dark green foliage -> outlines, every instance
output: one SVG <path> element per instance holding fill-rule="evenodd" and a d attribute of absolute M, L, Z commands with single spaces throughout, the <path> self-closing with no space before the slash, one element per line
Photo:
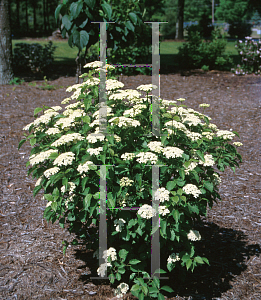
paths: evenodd
<path fill-rule="evenodd" d="M 241 22 L 233 22 L 230 24 L 228 34 L 229 32 L 230 37 L 235 37 L 241 39 L 242 39 L 247 36 L 250 36 L 252 32 L 251 29 L 252 25 L 247 23 L 243 21 L 239 21 Z"/>
<path fill-rule="evenodd" d="M 221 30 L 217 29 L 212 32 L 212 39 L 207 41 L 202 38 L 201 34 L 197 31 L 190 31 L 188 37 L 188 42 L 183 43 L 182 47 L 179 47 L 178 60 L 181 68 L 188 69 L 195 69 L 200 68 L 204 65 L 209 67 L 209 69 L 225 69 L 229 68 L 231 64 L 231 60 L 228 55 L 225 55 L 225 50 L 227 42 L 222 36 L 220 39 L 220 31 Z"/>
<path fill-rule="evenodd" d="M 56 48 L 57 47 L 53 46 L 52 42 L 50 41 L 47 45 L 43 46 L 37 43 L 30 44 L 24 43 L 18 43 L 15 45 L 14 52 L 13 61 L 14 59 L 14 68 L 20 67 L 25 68 L 23 67 L 28 67 L 34 72 L 42 72 L 43 69 L 53 63 L 54 58 L 53 55 Z"/>

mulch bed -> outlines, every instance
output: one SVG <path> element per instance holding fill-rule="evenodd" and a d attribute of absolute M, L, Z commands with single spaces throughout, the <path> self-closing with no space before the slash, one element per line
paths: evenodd
<path fill-rule="evenodd" d="M 244 77 L 235 77 L 230 73 L 222 72 L 194 73 L 160 75 L 160 94 L 163 99 L 187 98 L 185 104 L 198 111 L 200 102 L 212 105 L 204 111 L 220 129 L 226 130 L 231 128 L 239 133 L 243 145 L 239 150 L 243 158 L 243 162 L 235 174 L 228 169 L 221 175 L 222 183 L 220 189 L 222 202 L 218 202 L 203 220 L 200 230 L 202 241 L 196 243 L 197 254 L 209 258 L 210 266 L 204 265 L 195 269 L 193 274 L 188 275 L 184 283 L 180 282 L 178 274 L 173 274 L 169 280 L 163 280 L 161 285 L 170 285 L 177 294 L 164 293 L 169 300 L 200 299 L 261 299 L 261 205 L 261 173 L 260 154 L 261 138 L 260 134 L 261 78 L 251 75 Z M 68 248 L 65 256 L 63 256 L 61 241 L 71 240 L 75 237 L 59 227 L 57 223 L 49 224 L 42 218 L 46 203 L 40 193 L 34 198 L 32 194 L 35 182 L 27 176 L 25 165 L 30 155 L 30 145 L 24 144 L 18 152 L 17 147 L 23 133 L 22 128 L 33 120 L 33 110 L 43 104 L 51 106 L 59 105 L 62 99 L 68 97 L 65 88 L 75 83 L 75 77 L 60 77 L 48 83 L 65 87 L 50 91 L 38 89 L 37 85 L 43 85 L 42 81 L 33 86 L 26 82 L 18 86 L 0 86 L 0 122 L 1 126 L 0 137 L 0 254 L 0 299 L 47 299 L 72 299 L 76 300 L 81 299 L 106 300 L 114 297 L 109 281 L 89 279 L 97 276 L 95 262 L 91 253 L 78 246 Z M 151 76 L 138 75 L 129 77 L 123 76 L 119 79 L 125 84 L 125 88 L 135 88 L 140 84 L 151 83 Z M 129 294 L 125 299 L 136 299 Z"/>

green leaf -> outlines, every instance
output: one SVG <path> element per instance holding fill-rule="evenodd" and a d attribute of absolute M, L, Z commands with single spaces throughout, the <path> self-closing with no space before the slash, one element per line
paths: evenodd
<path fill-rule="evenodd" d="M 84 1 L 87 5 L 87 6 L 93 10 L 94 6 L 95 6 L 96 0 L 84 0 Z"/>
<path fill-rule="evenodd" d="M 160 227 L 161 229 L 160 230 L 162 237 L 165 237 L 166 235 L 167 221 L 165 220 L 160 220 Z"/>
<path fill-rule="evenodd" d="M 111 192 L 107 194 L 107 201 L 108 207 L 113 208 L 115 208 L 115 205 L 116 199 L 114 199 L 112 192 Z"/>
<path fill-rule="evenodd" d="M 149 292 L 150 294 L 154 293 L 158 293 L 160 291 L 155 287 L 149 287 Z"/>
<path fill-rule="evenodd" d="M 44 194 L 44 197 L 48 202 L 53 201 L 53 196 L 49 194 Z"/>
<path fill-rule="evenodd" d="M 197 263 L 201 264 L 205 264 L 204 263 L 203 259 L 199 256 L 196 256 L 194 259 Z"/>
<path fill-rule="evenodd" d="M 36 144 L 36 138 L 32 138 L 30 141 L 30 145 L 33 146 Z"/>
<path fill-rule="evenodd" d="M 134 32 L 134 28 L 133 24 L 129 21 L 128 20 L 125 24 L 126 27 L 130 30 Z"/>
<path fill-rule="evenodd" d="M 84 210 L 88 210 L 89 207 L 91 203 L 92 194 L 88 194 L 88 196 L 87 194 L 83 201 L 83 208 Z"/>
<path fill-rule="evenodd" d="M 209 265 L 210 265 L 208 259 L 204 257 L 202 257 L 202 260 Z"/>
<path fill-rule="evenodd" d="M 153 277 L 153 282 L 158 289 L 160 288 L 160 281 L 158 277 L 156 276 Z"/>
<path fill-rule="evenodd" d="M 156 268 L 155 273 L 157 273 L 163 274 L 168 273 L 162 269 L 157 269 Z"/>
<path fill-rule="evenodd" d="M 185 178 L 185 174 L 184 170 L 179 170 L 179 173 L 183 181 Z"/>
<path fill-rule="evenodd" d="M 134 284 L 131 289 L 131 291 L 140 291 L 141 289 L 140 285 L 136 284 Z M 136 273 L 131 273 L 134 274 Z"/>
<path fill-rule="evenodd" d="M 133 259 L 129 261 L 129 265 L 130 264 L 134 265 L 140 263 L 141 261 L 137 259 Z"/>
<path fill-rule="evenodd" d="M 87 46 L 89 39 L 89 35 L 86 31 L 82 30 L 80 32 L 80 50 L 84 48 L 86 46 Z"/>
<path fill-rule="evenodd" d="M 33 191 L 33 196 L 35 197 L 39 192 L 42 188 L 41 185 L 40 186 L 36 186 Z"/>
<path fill-rule="evenodd" d="M 64 15 L 62 18 L 62 22 L 64 25 L 66 30 L 69 31 L 72 25 L 72 22 L 70 20 L 68 15 Z"/>
<path fill-rule="evenodd" d="M 178 210 L 176 210 L 173 212 L 173 216 L 176 223 L 178 223 L 180 214 Z"/>
<path fill-rule="evenodd" d="M 174 190 L 172 189 L 176 186 L 176 182 L 174 181 L 169 181 L 166 186 L 167 190 L 169 191 Z"/>
<path fill-rule="evenodd" d="M 120 281 L 121 279 L 121 274 L 117 273 L 116 272 L 116 276 L 115 274 L 117 280 Z"/>
<path fill-rule="evenodd" d="M 63 4 L 60 4 L 56 7 L 55 12 L 55 19 L 57 20 L 59 17 L 60 11 L 63 6 Z"/>
<path fill-rule="evenodd" d="M 119 252 L 119 257 L 123 259 L 124 261 L 126 259 L 128 252 L 127 250 L 123 249 L 122 248 Z"/>
<path fill-rule="evenodd" d="M 158 299 L 159 300 L 165 300 L 164 295 L 160 293 L 159 292 Z"/>
<path fill-rule="evenodd" d="M 139 292 L 138 299 L 140 300 L 144 300 L 144 295 L 142 291 L 140 294 Z"/>
<path fill-rule="evenodd" d="M 82 120 L 83 122 L 89 124 L 90 122 L 90 117 L 87 115 L 83 117 Z"/>
<path fill-rule="evenodd" d="M 111 273 L 108 277 L 111 283 L 113 284 L 115 280 L 115 276 L 112 274 Z"/>
<path fill-rule="evenodd" d="M 120 274 L 124 274 L 125 272 L 125 271 L 124 267 L 120 268 L 119 266 L 118 271 Z"/>
<path fill-rule="evenodd" d="M 112 13 L 112 9 L 110 5 L 109 4 L 105 2 L 106 3 L 104 3 L 101 5 L 104 12 L 110 21 Z"/>
<path fill-rule="evenodd" d="M 213 187 L 214 189 L 213 183 L 208 181 L 205 181 L 204 183 L 204 187 L 210 191 L 211 192 L 213 192 Z"/>
<path fill-rule="evenodd" d="M 137 17 L 135 13 L 132 12 L 130 13 L 129 14 L 130 19 L 135 26 L 137 22 Z"/>
<path fill-rule="evenodd" d="M 49 156 L 49 159 L 54 160 L 59 156 L 59 154 L 55 152 L 53 154 L 52 152 Z"/>
<path fill-rule="evenodd" d="M 203 153 L 201 151 L 197 150 L 196 152 L 197 154 L 204 163 L 205 161 L 205 159 Z"/>
<path fill-rule="evenodd" d="M 192 263 L 192 260 L 190 259 L 189 258 L 186 262 L 187 271 L 189 269 Z"/>
<path fill-rule="evenodd" d="M 44 109 L 40 107 L 37 107 L 34 111 L 34 116 L 38 113 L 42 111 Z"/>
<path fill-rule="evenodd" d="M 81 2 L 73 2 L 70 7 L 70 10 L 73 17 L 75 20 L 78 17 L 83 7 L 83 3 Z"/>
<path fill-rule="evenodd" d="M 174 291 L 171 287 L 167 286 L 163 286 L 162 288 L 161 286 L 161 289 L 166 291 L 170 293 L 170 292 L 174 292 Z"/>
<path fill-rule="evenodd" d="M 19 143 L 18 147 L 18 151 L 20 149 L 22 145 L 26 142 L 26 139 L 22 139 Z"/>

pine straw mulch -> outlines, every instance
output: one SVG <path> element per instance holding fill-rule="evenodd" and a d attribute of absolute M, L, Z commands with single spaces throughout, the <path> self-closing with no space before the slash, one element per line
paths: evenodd
<path fill-rule="evenodd" d="M 261 78 L 255 76 L 237 77 L 225 72 L 215 72 L 161 75 L 160 93 L 162 98 L 167 99 L 186 98 L 186 105 L 198 111 L 200 102 L 212 105 L 205 112 L 220 129 L 233 129 L 239 132 L 243 146 L 239 149 L 244 161 L 235 174 L 227 169 L 223 175 L 220 191 L 223 201 L 216 204 L 204 220 L 200 230 L 202 241 L 196 243 L 198 254 L 209 258 L 210 266 L 204 265 L 195 269 L 194 273 L 188 276 L 185 283 L 179 282 L 179 274 L 175 274 L 168 280 L 161 281 L 163 285 L 170 285 L 177 293 L 172 295 L 165 292 L 166 299 L 238 299 L 261 299 L 261 206 L 261 191 L 260 138 Z M 33 110 L 43 104 L 51 106 L 59 105 L 61 100 L 69 95 L 64 88 L 75 83 L 75 77 L 61 77 L 49 83 L 65 87 L 50 91 L 38 89 L 37 85 L 44 82 L 38 82 L 36 86 L 31 86 L 26 82 L 19 86 L 0 86 L 0 101 L 1 105 L 0 158 L 0 196 L 0 299 L 56 299 L 89 299 L 98 300 L 113 299 L 113 293 L 108 281 L 89 279 L 97 276 L 95 262 L 92 258 L 92 253 L 78 247 L 69 247 L 64 257 L 61 243 L 64 239 L 71 240 L 75 238 L 56 224 L 49 224 L 42 218 L 46 203 L 40 193 L 33 199 L 32 192 L 35 182 L 28 178 L 25 165 L 29 158 L 30 146 L 26 144 L 18 151 L 17 146 L 23 134 L 22 128 L 33 120 Z M 119 79 L 125 83 L 125 88 L 135 88 L 140 84 L 151 83 L 151 76 L 132 76 Z M 136 299 L 128 293 L 125 299 Z"/>

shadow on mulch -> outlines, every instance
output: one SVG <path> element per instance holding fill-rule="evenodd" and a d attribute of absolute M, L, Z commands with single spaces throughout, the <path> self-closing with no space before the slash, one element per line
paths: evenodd
<path fill-rule="evenodd" d="M 193 295 L 193 300 L 206 299 L 213 299 L 213 297 L 219 297 L 225 292 L 232 288 L 230 283 L 237 276 L 247 269 L 246 261 L 252 256 L 260 256 L 261 249 L 259 244 L 246 245 L 247 241 L 247 236 L 241 231 L 221 227 L 211 222 L 204 221 L 202 224 L 197 224 L 194 228 L 199 230 L 203 239 L 195 244 L 195 256 L 207 257 L 209 261 L 210 265 L 206 264 L 196 267 L 193 273 L 186 273 L 185 269 L 174 270 L 172 274 L 163 274 L 162 277 L 170 277 L 162 281 L 162 285 L 169 285 L 176 293 L 171 293 L 161 292 L 168 297 L 175 297 L 176 295 L 188 297 Z M 81 250 L 77 249 L 74 257 L 86 263 L 79 268 L 84 269 L 89 268 L 91 273 L 79 276 L 79 280 L 85 284 L 91 282 L 96 285 L 108 284 L 108 280 L 102 280 L 92 279 L 93 275 L 90 274 L 96 274 L 96 265 L 88 250 Z M 137 299 L 135 296 L 129 299 Z M 165 264 L 162 260 L 161 265 Z"/>

